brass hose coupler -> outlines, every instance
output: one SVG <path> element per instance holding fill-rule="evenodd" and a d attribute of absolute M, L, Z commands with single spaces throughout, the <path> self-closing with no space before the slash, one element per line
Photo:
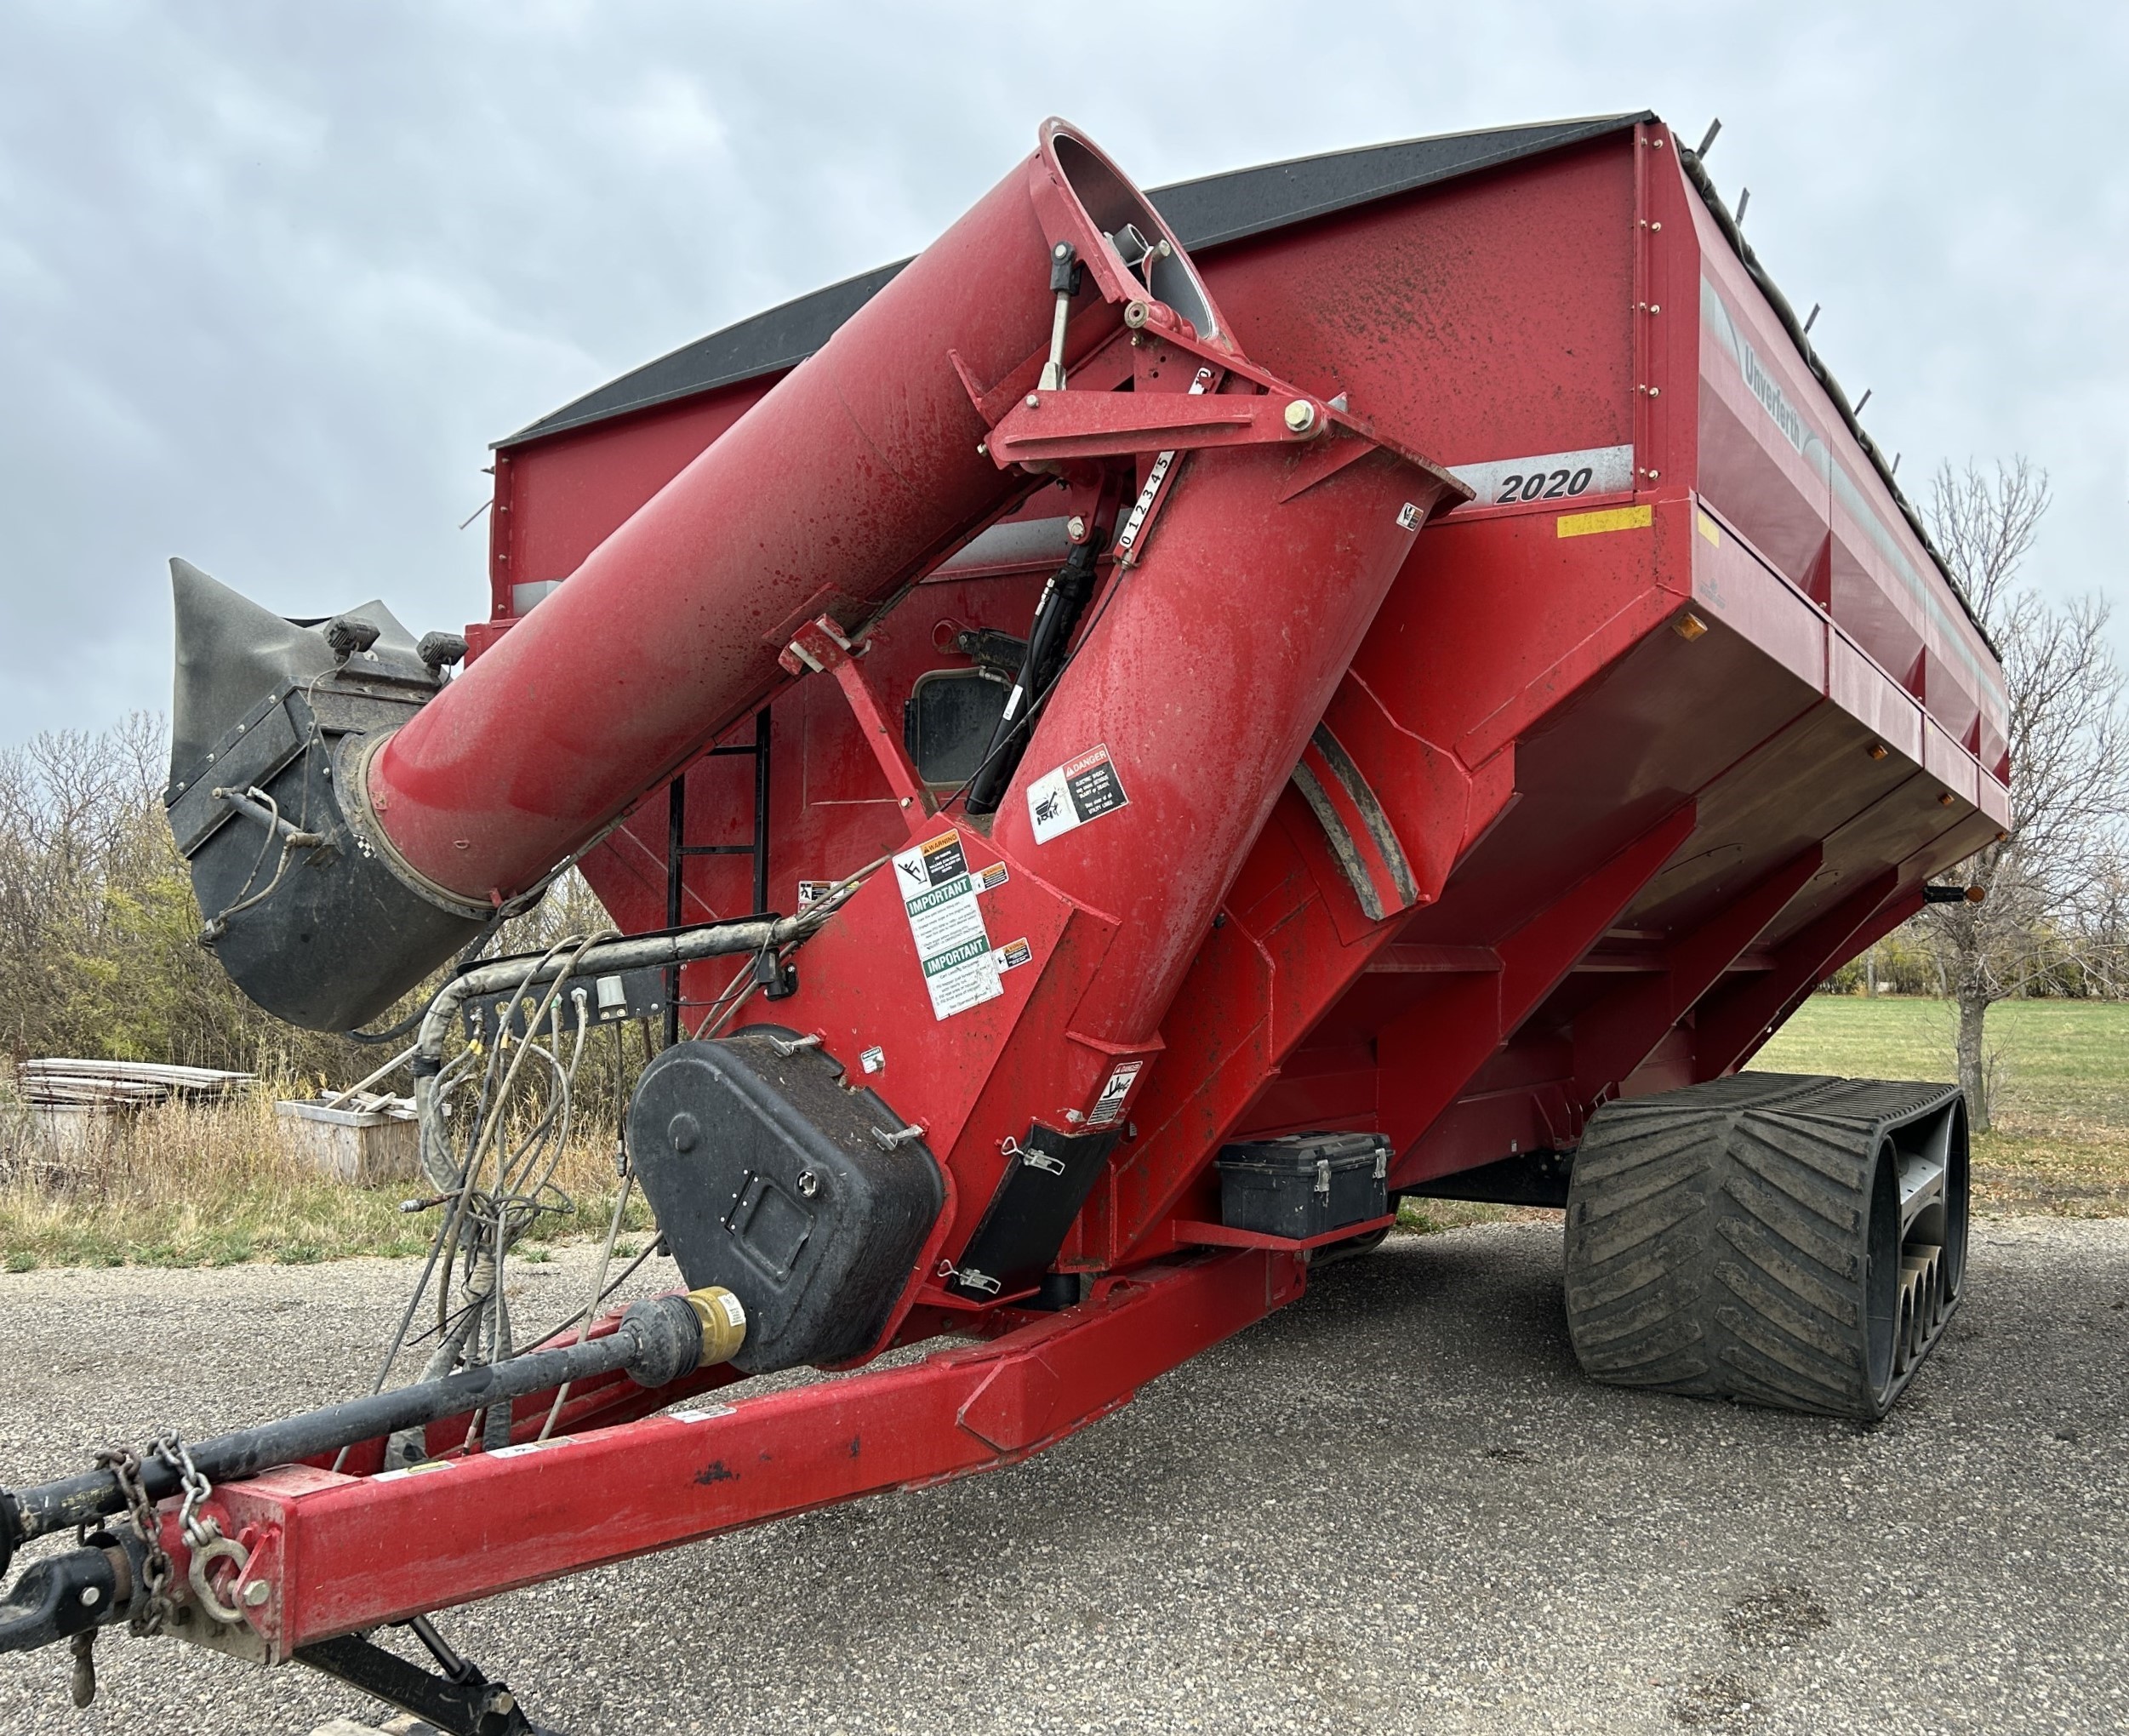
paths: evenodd
<path fill-rule="evenodd" d="M 745 1339 L 747 1321 L 744 1305 L 737 1296 L 724 1288 L 711 1286 L 688 1293 L 685 1299 L 701 1323 L 702 1345 L 699 1367 L 709 1367 L 728 1362 L 739 1353 Z"/>

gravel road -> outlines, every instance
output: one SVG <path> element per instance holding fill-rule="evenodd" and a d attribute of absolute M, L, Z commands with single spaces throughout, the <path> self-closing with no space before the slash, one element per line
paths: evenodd
<path fill-rule="evenodd" d="M 1498 1225 L 1391 1242 L 1369 1258 L 1322 1272 L 1304 1302 L 1155 1384 L 1120 1415 L 1014 1470 L 803 1516 L 501 1599 L 444 1619 L 444 1630 L 568 1736 L 664 1732 L 1408 1731 L 2077 1732 L 2129 1729 L 2129 1224 L 1993 1219 L 1977 1225 L 1968 1297 L 1945 1345 L 1878 1429 L 1600 1389 L 1578 1378 L 1565 1339 L 1553 1225 Z M 306 1268 L 39 1273 L 0 1277 L 0 1478 L 20 1483 L 79 1468 L 86 1450 L 168 1423 L 200 1433 L 354 1391 L 409 1274 L 374 1260 Z M 86 1715 L 68 1704 L 63 1654 L 0 1659 L 0 1730 L 295 1736 L 357 1706 L 350 1692 L 296 1668 L 268 1673 L 121 1631 L 100 1644 L 103 1695 Z M 584 1257 L 526 1271 L 519 1317 L 568 1311 Z"/>

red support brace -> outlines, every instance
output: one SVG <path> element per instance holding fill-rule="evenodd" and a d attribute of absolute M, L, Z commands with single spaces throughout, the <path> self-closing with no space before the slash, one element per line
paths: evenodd
<path fill-rule="evenodd" d="M 1382 1084 L 1379 1125 L 1408 1160 L 1412 1147 L 1450 1105 L 1484 1060 L 1499 1048 L 1629 905 L 1694 830 L 1696 808 L 1689 801 L 1670 813 L 1497 944 L 1500 972 L 1441 977 L 1427 998 L 1383 1030 L 1377 1041 Z M 1425 1178 L 1407 1174 L 1408 1162 L 1392 1169 L 1393 1187 Z"/>
<path fill-rule="evenodd" d="M 1631 979 L 1576 1018 L 1574 1038 L 1575 1076 L 1572 1094 L 1578 1102 L 1592 1104 L 1635 1071 L 1678 1021 L 1721 981 L 1726 971 L 1818 872 L 1824 860 L 1823 847 L 1813 842 L 1696 929 L 1675 939 L 1664 950 L 1660 974 Z"/>
<path fill-rule="evenodd" d="M 1890 868 L 1864 881 L 1856 890 L 1774 949 L 1774 968 L 1723 986 L 1709 995 L 1695 1012 L 1694 1078 L 1703 1081 L 1721 1076 L 1742 1066 L 1818 982 L 1869 941 L 1858 938 L 1867 928 L 1881 935 L 1921 905 L 1920 889 L 1887 903 L 1899 876 Z"/>

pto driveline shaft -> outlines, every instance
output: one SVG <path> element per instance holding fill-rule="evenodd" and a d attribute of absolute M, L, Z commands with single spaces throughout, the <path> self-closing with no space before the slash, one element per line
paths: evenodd
<path fill-rule="evenodd" d="M 437 1379 L 352 1400 L 210 1439 L 190 1448 L 196 1468 L 213 1483 L 240 1480 L 270 1467 L 314 1458 L 357 1443 L 619 1369 L 644 1388 L 665 1386 L 710 1362 L 725 1361 L 737 1350 L 743 1330 L 724 1307 L 727 1292 L 649 1298 L 631 1305 L 614 1333 L 584 1343 L 536 1351 Z M 0 1491 L 0 1573 L 15 1544 L 80 1525 L 123 1510 L 124 1500 L 113 1472 L 101 1469 L 10 1493 Z M 143 1459 L 140 1481 L 151 1500 L 178 1492 L 179 1475 L 157 1457 Z"/>

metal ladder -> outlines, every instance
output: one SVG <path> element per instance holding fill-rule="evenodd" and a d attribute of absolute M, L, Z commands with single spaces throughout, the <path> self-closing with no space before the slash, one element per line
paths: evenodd
<path fill-rule="evenodd" d="M 766 912 L 768 900 L 768 809 L 771 770 L 770 710 L 765 706 L 756 712 L 752 742 L 714 746 L 700 757 L 751 756 L 755 762 L 753 835 L 745 844 L 686 845 L 686 778 L 693 762 L 675 774 L 669 785 L 666 922 L 670 928 L 677 928 L 683 922 L 683 872 L 686 858 L 697 856 L 747 855 L 753 859 L 753 914 Z M 668 1048 L 678 1042 L 681 1026 L 680 967 L 667 971 L 665 1042 Z"/>

